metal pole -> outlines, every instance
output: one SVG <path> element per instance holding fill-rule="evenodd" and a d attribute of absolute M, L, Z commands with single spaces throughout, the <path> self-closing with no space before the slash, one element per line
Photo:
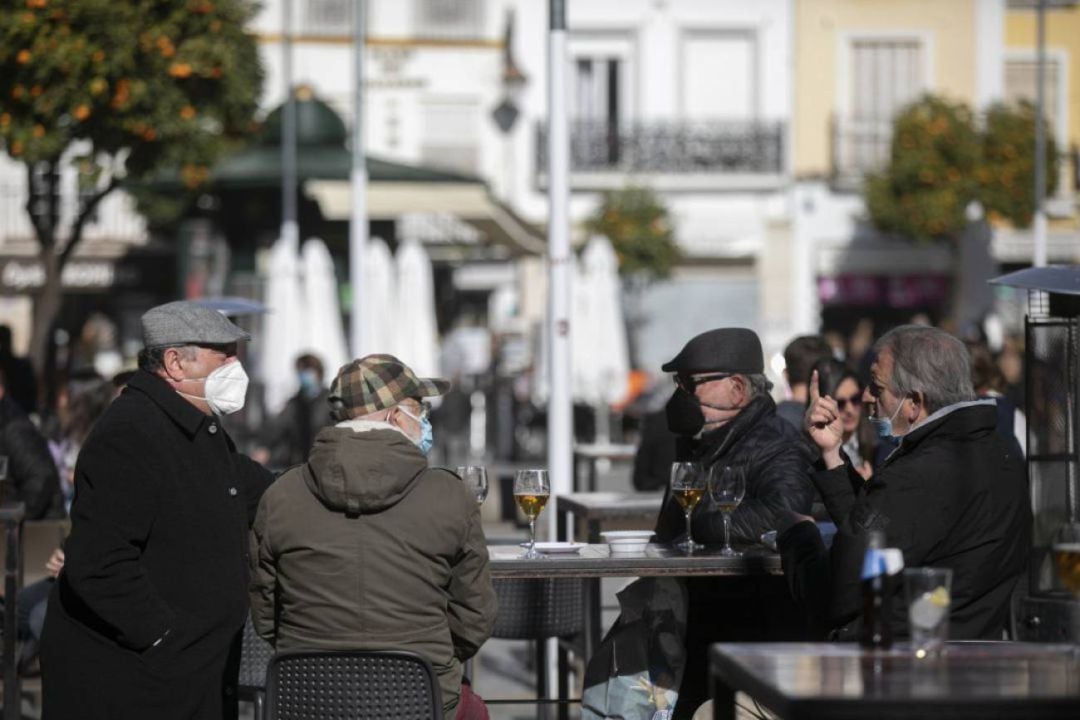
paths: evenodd
<path fill-rule="evenodd" d="M 353 357 L 360 357 L 369 351 L 366 330 L 361 313 L 364 289 L 364 264 L 368 234 L 368 219 L 366 202 L 367 178 L 363 127 L 364 91 L 364 67 L 365 33 L 364 0 L 356 0 L 354 23 L 354 111 L 352 140 L 351 203 L 349 246 L 349 272 L 351 289 L 350 342 Z"/>
<path fill-rule="evenodd" d="M 1046 0 L 1038 0 L 1037 11 L 1037 44 L 1036 99 L 1035 162 L 1035 210 L 1033 228 L 1033 265 L 1039 267 L 1047 265 L 1046 235 L 1047 231 L 1047 221 L 1045 212 L 1046 174 L 1045 156 L 1046 144 L 1044 117 L 1045 99 L 1044 74 L 1045 66 L 1045 24 Z"/>
<path fill-rule="evenodd" d="M 572 419 L 570 391 L 570 270 L 568 166 L 569 158 L 566 98 L 566 29 L 565 0 L 550 0 L 550 27 L 548 47 L 548 179 L 549 217 L 548 232 L 549 288 L 547 329 L 550 352 L 550 396 L 548 410 L 548 465 L 553 495 L 570 492 L 572 479 Z M 554 538 L 556 513 L 549 513 L 549 536 Z"/>
<path fill-rule="evenodd" d="M 572 490 L 572 446 L 573 432 L 570 387 L 571 364 L 570 329 L 570 254 L 568 209 L 569 201 L 568 175 L 569 153 L 566 94 L 566 16 L 565 0 L 550 0 L 550 29 L 548 37 L 548 185 L 549 209 L 548 237 L 549 287 L 547 331 L 550 349 L 548 419 L 548 464 L 552 499 L 549 506 L 554 510 L 557 496 Z M 557 512 L 548 512 L 548 538 L 557 539 Z M 538 688 L 538 695 L 549 696 L 548 688 Z M 558 640 L 551 640 L 549 649 L 554 648 Z"/>
<path fill-rule="evenodd" d="M 292 0 L 283 0 L 283 27 L 282 44 L 283 80 L 286 99 L 282 111 L 281 143 L 282 159 L 282 198 L 281 237 L 292 246 L 294 253 L 299 251 L 299 231 L 297 221 L 297 188 L 296 109 L 293 85 L 292 56 Z"/>

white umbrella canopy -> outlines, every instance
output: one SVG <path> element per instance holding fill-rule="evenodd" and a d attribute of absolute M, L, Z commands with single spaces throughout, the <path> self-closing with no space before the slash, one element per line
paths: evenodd
<path fill-rule="evenodd" d="M 575 398 L 593 405 L 611 405 L 624 398 L 628 390 L 629 352 L 622 303 L 621 285 L 618 273 L 618 259 L 609 241 L 604 236 L 594 236 L 588 243 L 581 256 L 581 267 L 574 293 L 576 308 L 583 318 L 576 323 L 578 330 L 574 334 L 573 357 L 574 361 Z"/>
<path fill-rule="evenodd" d="M 295 357 L 302 352 L 304 317 L 302 305 L 303 301 L 300 282 L 297 241 L 279 238 L 271 249 L 266 288 L 265 303 L 269 312 L 266 316 L 262 341 L 264 350 L 261 365 L 265 392 L 264 399 L 267 412 L 273 414 L 279 413 L 287 401 L 298 390 L 298 382 L 294 370 Z"/>
<path fill-rule="evenodd" d="M 393 352 L 395 340 L 395 328 L 398 322 L 396 280 L 393 259 L 385 240 L 373 236 L 366 245 L 363 275 L 363 285 L 359 290 L 361 320 L 364 326 L 366 347 L 354 349 L 356 358 L 370 354 Z"/>
<path fill-rule="evenodd" d="M 399 247 L 396 259 L 398 300 L 396 304 L 397 316 L 396 328 L 397 334 L 393 353 L 421 377 L 438 376 L 440 351 L 435 313 L 434 286 L 430 258 L 421 243 L 415 240 L 405 240 Z"/>
<path fill-rule="evenodd" d="M 305 315 L 302 330 L 302 345 L 306 352 L 316 355 L 323 363 L 327 384 L 335 375 L 337 370 L 349 362 L 347 347 L 338 294 L 338 285 L 331 256 L 324 242 L 318 238 L 309 238 L 304 244 L 301 253 L 304 283 L 303 287 Z"/>

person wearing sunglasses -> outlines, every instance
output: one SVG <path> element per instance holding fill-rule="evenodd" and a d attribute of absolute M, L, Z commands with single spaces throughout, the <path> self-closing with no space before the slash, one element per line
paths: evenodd
<path fill-rule="evenodd" d="M 895 446 L 894 442 L 887 442 L 877 437 L 871 424 L 866 417 L 862 387 L 855 372 L 843 363 L 831 357 L 814 363 L 810 377 L 817 373 L 819 396 L 830 396 L 835 400 L 843 432 L 842 447 L 857 473 L 865 480 L 869 480 L 874 470 Z"/>
<path fill-rule="evenodd" d="M 803 433 L 778 416 L 764 371 L 763 350 L 757 334 L 747 328 L 718 328 L 693 337 L 672 360 L 662 366 L 663 371 L 673 373 L 676 387 L 665 409 L 669 431 L 675 434 L 673 460 L 700 462 L 707 471 L 737 466 L 746 476 L 745 496 L 731 517 L 731 538 L 738 543 L 755 543 L 790 512 L 809 516 L 814 493 L 811 478 L 814 453 Z M 782 578 L 741 578 L 737 579 L 693 578 L 686 580 L 689 599 L 687 619 L 687 664 L 673 718 L 690 718 L 707 696 L 707 647 L 710 642 L 740 639 L 792 639 L 790 598 Z M 708 492 L 691 514 L 693 540 L 710 545 L 724 542 L 723 516 Z M 668 489 L 655 528 L 657 543 L 671 543 L 686 535 L 685 515 Z"/>

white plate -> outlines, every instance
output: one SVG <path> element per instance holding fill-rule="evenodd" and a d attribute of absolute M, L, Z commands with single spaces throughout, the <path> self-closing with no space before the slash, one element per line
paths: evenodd
<path fill-rule="evenodd" d="M 586 543 L 564 542 L 536 542 L 535 549 L 539 552 L 547 554 L 561 554 L 578 553 L 582 548 L 586 547 Z M 530 543 L 524 542 L 520 546 L 527 548 Z"/>
<path fill-rule="evenodd" d="M 654 531 L 640 530 L 622 530 L 618 531 L 605 531 L 600 533 L 603 538 L 608 542 L 628 542 L 636 540 L 639 541 L 647 541 L 654 535 Z"/>

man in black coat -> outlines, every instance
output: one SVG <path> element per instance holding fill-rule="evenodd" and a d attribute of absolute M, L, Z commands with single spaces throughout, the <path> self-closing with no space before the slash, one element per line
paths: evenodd
<path fill-rule="evenodd" d="M 816 382 L 811 382 L 811 404 L 806 416 L 809 433 L 822 452 L 821 468 L 813 478 L 838 529 L 831 551 L 833 575 L 832 622 L 836 639 L 856 639 L 861 621 L 860 571 L 868 530 L 884 530 L 888 546 L 900 548 L 907 566 L 947 567 L 953 570 L 949 636 L 954 639 L 1000 639 L 1007 620 L 1010 595 L 1025 566 L 1031 543 L 1032 519 L 1024 462 L 996 431 L 997 413 L 993 400 L 977 400 L 972 387 L 968 351 L 959 340 L 939 329 L 904 325 L 889 332 L 878 341 L 863 402 L 874 404 L 874 422 L 880 434 L 900 437 L 900 444 L 869 481 L 862 481 L 840 449 L 842 431 L 834 398 L 816 396 Z M 896 598 L 890 620 L 896 637 L 908 635 L 905 603 Z"/>
<path fill-rule="evenodd" d="M 677 387 L 666 409 L 668 428 L 676 435 L 674 456 L 678 461 L 700 461 L 707 470 L 736 467 L 746 475 L 745 497 L 732 516 L 732 541 L 753 543 L 791 513 L 809 515 L 812 501 L 812 448 L 791 424 L 777 416 L 766 378 L 760 341 L 753 330 L 723 327 L 695 336 L 662 370 L 674 373 Z M 782 578 L 702 579 L 688 579 L 687 666 L 675 710 L 675 719 L 688 718 L 707 697 L 707 650 L 709 643 L 726 640 L 800 639 L 802 627 Z M 696 542 L 715 545 L 723 542 L 723 516 L 707 492 L 692 514 L 692 534 Z M 685 535 L 685 515 L 668 490 L 656 526 L 656 542 L 672 542 Z"/>
<path fill-rule="evenodd" d="M 273 479 L 269 472 L 238 452 L 222 427 L 220 416 L 241 409 L 248 380 L 236 357 L 237 342 L 249 336 L 217 312 L 183 300 L 153 308 L 142 317 L 145 348 L 139 356 L 140 369 L 94 427 L 77 459 L 71 533 L 65 545 L 66 563 L 54 586 L 42 638 L 43 716 L 49 720 L 225 719 L 237 716 L 236 684 L 241 633 L 247 614 L 247 533 L 261 494 Z"/>
<path fill-rule="evenodd" d="M 11 397 L 8 388 L 9 382 L 0 370 L 0 455 L 7 458 L 7 477 L 3 479 L 8 500 L 25 502 L 27 519 L 62 518 L 65 513 L 58 472 L 45 438 Z"/>

